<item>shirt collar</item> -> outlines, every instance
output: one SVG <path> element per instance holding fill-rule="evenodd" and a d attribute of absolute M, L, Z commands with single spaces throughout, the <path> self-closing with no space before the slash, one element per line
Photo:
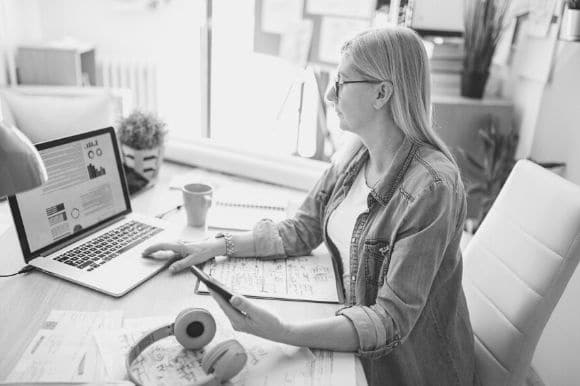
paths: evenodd
<path fill-rule="evenodd" d="M 370 193 L 375 200 L 379 202 L 382 206 L 386 206 L 398 187 L 402 180 L 415 154 L 419 148 L 418 144 L 405 137 L 401 145 L 396 152 L 390 167 L 386 172 L 371 189 Z M 347 169 L 344 185 L 351 186 L 355 178 L 369 158 L 369 153 L 367 148 L 361 142 L 361 147 L 355 154 Z"/>

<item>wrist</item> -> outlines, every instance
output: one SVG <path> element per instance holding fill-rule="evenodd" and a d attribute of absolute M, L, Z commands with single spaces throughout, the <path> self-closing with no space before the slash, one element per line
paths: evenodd
<path fill-rule="evenodd" d="M 297 326 L 291 323 L 281 322 L 281 333 L 280 342 L 285 344 L 292 345 L 296 345 Z"/>
<path fill-rule="evenodd" d="M 233 240 L 232 236 L 233 235 L 228 232 L 220 232 L 215 235 L 216 240 L 217 239 L 221 239 L 224 241 L 225 247 L 225 251 L 224 255 L 231 257 L 235 255 L 236 249 Z"/>
<path fill-rule="evenodd" d="M 212 257 L 219 256 L 224 256 L 226 253 L 226 246 L 225 241 L 222 237 L 222 239 L 212 239 L 208 241 L 209 247 L 209 253 Z"/>

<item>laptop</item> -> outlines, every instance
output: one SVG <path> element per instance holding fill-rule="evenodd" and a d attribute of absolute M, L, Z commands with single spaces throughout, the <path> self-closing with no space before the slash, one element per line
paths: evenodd
<path fill-rule="evenodd" d="M 23 255 L 26 263 L 44 272 L 119 298 L 168 266 L 166 262 L 140 257 L 143 249 L 168 237 L 169 226 L 164 220 L 132 213 L 131 205 L 116 136 L 113 128 L 109 127 L 35 145 L 47 168 L 48 180 L 43 186 L 9 197 L 9 203 Z"/>

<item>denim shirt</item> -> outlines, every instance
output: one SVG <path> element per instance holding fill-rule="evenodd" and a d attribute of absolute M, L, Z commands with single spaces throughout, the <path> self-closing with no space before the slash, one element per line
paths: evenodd
<path fill-rule="evenodd" d="M 441 152 L 428 145 L 421 145 L 405 139 L 387 172 L 372 189 L 367 199 L 368 211 L 360 214 L 355 223 L 350 248 L 350 278 L 349 293 L 345 294 L 346 306 L 337 312 L 351 321 L 358 335 L 359 343 L 358 352 L 370 385 L 470 385 L 476 383 L 473 334 L 462 286 L 462 261 L 459 247 L 466 210 L 466 197 L 458 170 Z M 329 215 L 344 199 L 359 171 L 369 157 L 368 150 L 360 144 L 346 162 L 333 162 L 312 189 L 294 217 L 278 223 L 263 219 L 253 228 L 257 256 L 272 258 L 307 255 L 323 241 L 331 253 L 337 278 L 342 278 L 342 261 L 336 248 L 326 234 Z"/>

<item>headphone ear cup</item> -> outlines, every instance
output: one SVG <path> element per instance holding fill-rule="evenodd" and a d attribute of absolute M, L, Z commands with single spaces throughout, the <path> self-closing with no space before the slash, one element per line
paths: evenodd
<path fill-rule="evenodd" d="M 227 381 L 239 373 L 243 368 L 247 361 L 247 354 L 243 346 L 236 340 L 231 339 L 220 343 L 205 354 L 202 360 L 202 369 L 208 374 L 213 374 L 219 382 Z"/>
<path fill-rule="evenodd" d="M 201 349 L 211 341 L 215 335 L 216 331 L 216 324 L 214 319 L 211 314 L 207 310 L 199 308 L 190 308 L 180 312 L 176 318 L 174 325 L 174 334 L 178 342 L 186 349 Z"/>

